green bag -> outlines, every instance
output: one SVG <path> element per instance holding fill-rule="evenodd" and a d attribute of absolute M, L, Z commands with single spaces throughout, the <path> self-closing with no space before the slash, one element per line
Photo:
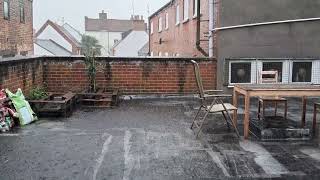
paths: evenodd
<path fill-rule="evenodd" d="M 23 126 L 31 123 L 32 122 L 37 120 L 37 117 L 31 108 L 28 102 L 26 101 L 21 89 L 19 88 L 16 93 L 17 94 L 14 94 L 7 89 L 6 88 L 6 92 L 8 96 L 12 102 L 15 108 L 19 115 L 19 117 L 20 125 Z"/>

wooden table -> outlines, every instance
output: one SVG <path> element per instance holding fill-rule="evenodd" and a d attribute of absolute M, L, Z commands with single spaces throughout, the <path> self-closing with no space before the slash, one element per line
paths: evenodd
<path fill-rule="evenodd" d="M 294 97 L 301 97 L 303 106 L 302 107 L 302 127 L 305 127 L 306 105 L 306 97 L 320 97 L 320 86 L 301 84 L 297 85 L 293 84 L 256 84 L 252 85 L 235 85 L 234 89 L 233 100 L 233 105 L 238 108 L 238 101 L 239 95 L 243 95 L 245 101 L 244 124 L 244 138 L 247 139 L 249 135 L 249 130 L 250 110 L 250 97 L 267 96 L 271 96 Z M 234 114 L 233 117 L 234 122 L 237 124 L 237 114 Z"/>

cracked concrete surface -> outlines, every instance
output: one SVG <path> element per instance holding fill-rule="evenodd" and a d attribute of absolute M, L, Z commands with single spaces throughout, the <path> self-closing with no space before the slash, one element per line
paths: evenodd
<path fill-rule="evenodd" d="M 173 99 L 137 100 L 124 101 L 120 107 L 114 109 L 87 111 L 77 111 L 71 118 L 55 120 L 49 119 L 39 121 L 33 124 L 16 130 L 10 134 L 0 134 L 0 180 L 31 179 L 75 179 L 79 180 L 96 179 L 118 180 L 181 179 L 293 179 L 320 179 L 320 151 L 317 140 L 302 142 L 260 142 L 255 139 L 249 141 L 239 140 L 233 132 L 229 131 L 220 117 L 210 117 L 215 121 L 210 121 L 206 126 L 200 140 L 195 139 L 193 132 L 189 128 L 198 106 L 192 98 L 184 99 L 177 98 Z M 296 111 L 292 111 L 291 117 L 299 116 Z M 292 107 L 293 110 L 299 107 Z"/>

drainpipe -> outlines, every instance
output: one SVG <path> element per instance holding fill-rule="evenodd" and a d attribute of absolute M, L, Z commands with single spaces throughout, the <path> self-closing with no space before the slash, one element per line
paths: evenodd
<path fill-rule="evenodd" d="M 214 0 L 209 0 L 209 57 L 213 57 L 214 56 L 213 43 L 213 37 L 214 39 L 212 29 L 214 29 Z"/>
<path fill-rule="evenodd" d="M 201 13 L 200 9 L 201 5 L 200 4 L 200 0 L 197 0 L 198 4 L 197 2 L 197 25 L 196 32 L 197 30 L 196 35 L 196 47 L 204 56 L 208 56 L 208 55 L 205 51 L 200 45 L 201 40 L 200 37 L 200 32 L 201 34 L 200 29 L 201 17 L 200 13 Z"/>

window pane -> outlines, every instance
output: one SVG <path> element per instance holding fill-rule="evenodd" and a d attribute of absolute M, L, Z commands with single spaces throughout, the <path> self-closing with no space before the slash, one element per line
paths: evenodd
<path fill-rule="evenodd" d="M 169 24 L 168 20 L 169 21 L 168 17 L 168 13 L 166 13 L 165 20 L 165 28 L 168 29 Z"/>
<path fill-rule="evenodd" d="M 180 20 L 179 6 L 179 4 L 176 8 L 176 24 L 179 24 Z"/>
<path fill-rule="evenodd" d="M 9 2 L 8 1 L 4 1 L 4 7 L 3 5 L 4 11 L 4 17 L 5 19 L 9 19 Z"/>
<path fill-rule="evenodd" d="M 231 83 L 251 83 L 251 63 L 231 63 Z"/>
<path fill-rule="evenodd" d="M 311 82 L 312 70 L 312 62 L 294 62 L 293 65 L 292 82 Z"/>
<path fill-rule="evenodd" d="M 198 0 L 193 0 L 194 4 L 193 2 L 193 15 L 196 16 L 197 14 L 197 6 Z"/>
<path fill-rule="evenodd" d="M 282 77 L 283 63 L 281 62 L 264 62 L 263 65 L 263 69 L 261 70 L 266 71 L 277 71 L 278 73 L 278 82 L 282 82 Z"/>
<path fill-rule="evenodd" d="M 24 23 L 25 22 L 25 18 L 24 9 L 23 5 L 21 5 L 20 10 L 20 22 Z"/>
<path fill-rule="evenodd" d="M 189 13 L 189 0 L 184 0 L 184 4 L 183 9 L 184 9 L 183 13 L 184 17 L 184 20 L 187 20 L 189 16 L 188 11 Z"/>

